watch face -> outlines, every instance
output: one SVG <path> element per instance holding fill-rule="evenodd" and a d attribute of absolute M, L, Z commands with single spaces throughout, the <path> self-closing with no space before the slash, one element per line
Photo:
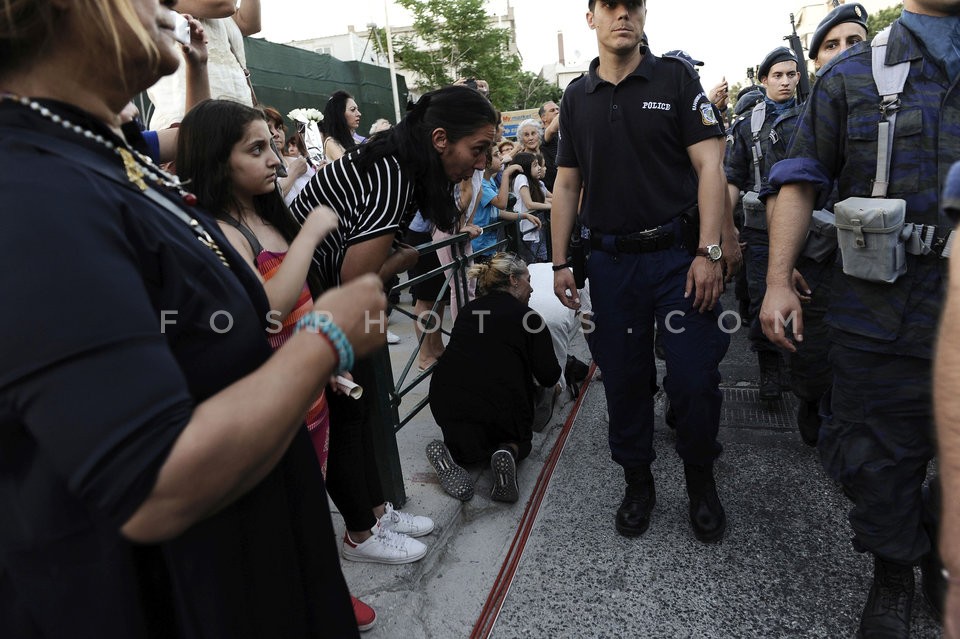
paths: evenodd
<path fill-rule="evenodd" d="M 722 251 L 720 245 L 712 245 L 707 247 L 709 259 L 713 261 L 717 261 L 721 259 L 722 255 Z"/>

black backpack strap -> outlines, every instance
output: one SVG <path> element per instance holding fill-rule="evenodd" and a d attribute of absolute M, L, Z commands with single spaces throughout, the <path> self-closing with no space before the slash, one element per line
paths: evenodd
<path fill-rule="evenodd" d="M 256 235 L 247 227 L 231 216 L 226 216 L 225 221 L 239 231 L 244 237 L 250 245 L 253 251 L 254 256 L 258 256 L 264 250 Z"/>

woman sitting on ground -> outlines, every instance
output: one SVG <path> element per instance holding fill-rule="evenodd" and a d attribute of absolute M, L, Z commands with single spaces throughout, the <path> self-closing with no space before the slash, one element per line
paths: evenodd
<path fill-rule="evenodd" d="M 529 455 L 532 447 L 535 389 L 534 380 L 542 386 L 552 387 L 560 380 L 561 370 L 554 353 L 551 338 L 543 318 L 528 306 L 532 289 L 526 264 L 513 254 L 500 252 L 487 262 L 471 267 L 469 277 L 477 279 L 479 297 L 463 308 L 453 328 L 450 340 L 433 373 L 430 389 L 431 410 L 443 433 L 444 441 L 434 440 L 427 446 L 427 455 L 446 491 L 461 500 L 468 500 L 474 495 L 470 475 L 460 466 L 490 460 L 494 480 L 491 499 L 515 503 L 519 497 L 515 464 Z"/>

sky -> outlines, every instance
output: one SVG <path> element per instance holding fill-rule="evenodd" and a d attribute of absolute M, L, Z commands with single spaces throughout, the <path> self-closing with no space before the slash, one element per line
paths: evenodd
<path fill-rule="evenodd" d="M 702 83 L 708 88 L 725 77 L 730 84 L 746 82 L 746 67 L 757 65 L 770 50 L 785 43 L 782 38 L 790 32 L 789 14 L 819 0 L 725 0 L 721 2 L 706 0 L 648 0 L 647 31 L 652 50 L 659 54 L 672 49 L 683 49 L 706 64 L 701 69 Z M 563 31 L 567 62 L 588 61 L 597 55 L 596 35 L 586 26 L 587 1 L 579 0 L 511 0 L 517 28 L 517 41 L 525 69 L 538 74 L 545 64 L 555 63 L 558 57 L 557 32 Z M 383 27 L 385 20 L 385 0 L 262 0 L 263 31 L 257 36 L 278 42 L 345 33 L 350 23 L 361 30 L 372 21 Z M 401 8 L 387 0 L 391 26 L 412 25 L 412 18 Z M 501 15 L 506 12 L 507 0 L 487 0 L 488 14 Z M 891 0 L 879 6 L 898 4 L 896 0 Z M 868 9 L 876 2 L 864 2 Z"/>

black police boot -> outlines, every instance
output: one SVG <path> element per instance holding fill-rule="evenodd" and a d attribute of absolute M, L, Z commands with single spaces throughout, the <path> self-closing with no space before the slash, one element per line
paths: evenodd
<path fill-rule="evenodd" d="M 624 496 L 616 515 L 616 529 L 622 535 L 629 537 L 642 535 L 649 527 L 651 513 L 656 503 L 654 481 L 649 465 L 625 470 L 626 487 Z"/>
<path fill-rule="evenodd" d="M 804 443 L 809 446 L 816 446 L 818 441 L 818 436 L 821 423 L 819 412 L 819 401 L 806 401 L 801 399 L 799 405 L 797 416 L 797 421 L 799 432 Z"/>
<path fill-rule="evenodd" d="M 888 561 L 874 556 L 874 579 L 862 614 L 858 636 L 864 639 L 908 639 L 910 635 L 910 625 L 911 611 L 914 592 L 914 578 L 913 567 Z"/>
<path fill-rule="evenodd" d="M 759 351 L 758 355 L 760 375 L 759 388 L 759 396 L 761 400 L 766 400 L 771 401 L 779 399 L 781 394 L 781 390 L 780 381 L 781 377 L 780 368 L 780 354 L 774 351 Z"/>
<path fill-rule="evenodd" d="M 711 542 L 719 540 L 722 536 L 726 527 L 726 516 L 718 495 L 714 478 L 712 464 L 704 466 L 685 464 L 684 469 L 688 496 L 690 501 L 689 510 L 690 521 L 695 535 L 701 542 Z"/>

